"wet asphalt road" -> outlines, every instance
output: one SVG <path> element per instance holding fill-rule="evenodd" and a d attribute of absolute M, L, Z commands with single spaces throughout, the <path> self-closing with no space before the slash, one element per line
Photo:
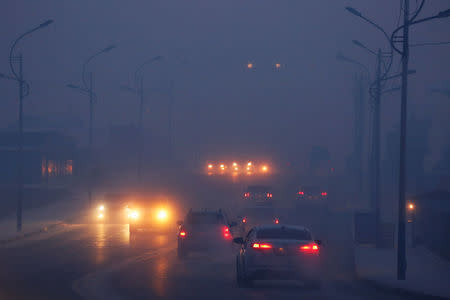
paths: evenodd
<path fill-rule="evenodd" d="M 165 234 L 150 233 L 140 234 L 130 239 L 127 225 L 119 224 L 83 224 L 81 225 L 69 225 L 58 231 L 1 246 L 0 251 L 0 299 L 70 299 L 259 299 L 411 299 L 411 297 L 390 291 L 380 290 L 354 279 L 350 263 L 344 262 L 351 259 L 345 246 L 331 243 L 324 248 L 323 255 L 328 257 L 324 284 L 321 290 L 306 290 L 297 282 L 257 282 L 253 288 L 239 289 L 234 281 L 234 253 L 230 248 L 222 253 L 195 253 L 184 261 L 176 258 L 176 238 L 174 233 Z"/>

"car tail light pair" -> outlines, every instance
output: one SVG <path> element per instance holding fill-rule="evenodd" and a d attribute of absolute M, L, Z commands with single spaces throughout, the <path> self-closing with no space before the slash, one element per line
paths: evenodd
<path fill-rule="evenodd" d="M 267 243 L 253 243 L 252 248 L 255 249 L 272 249 L 272 245 Z"/>
<path fill-rule="evenodd" d="M 322 192 L 321 195 L 323 196 L 327 196 L 327 192 Z"/>
<path fill-rule="evenodd" d="M 300 246 L 300 250 L 305 253 L 319 253 L 319 247 L 316 243 L 313 243 L 309 244 Z"/>
<path fill-rule="evenodd" d="M 299 190 L 298 195 L 304 195 L 304 192 L 302 191 L 300 191 Z"/>
<path fill-rule="evenodd" d="M 273 194 L 269 193 L 267 193 L 267 197 L 270 198 L 274 197 L 273 196 Z"/>
<path fill-rule="evenodd" d="M 229 229 L 226 225 L 223 229 L 223 236 L 228 239 L 229 238 L 231 238 L 231 234 Z"/>

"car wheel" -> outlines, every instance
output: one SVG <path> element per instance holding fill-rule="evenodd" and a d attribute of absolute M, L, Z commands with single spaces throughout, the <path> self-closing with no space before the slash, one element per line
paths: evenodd
<path fill-rule="evenodd" d="M 238 258 L 236 258 L 236 276 L 237 284 L 239 288 L 247 288 L 252 286 L 252 280 L 246 276 L 244 274 L 243 270 L 241 270 L 241 267 L 238 261 Z"/>

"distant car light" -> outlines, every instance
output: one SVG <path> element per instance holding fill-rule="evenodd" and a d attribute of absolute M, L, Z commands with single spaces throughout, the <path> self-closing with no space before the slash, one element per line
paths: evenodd
<path fill-rule="evenodd" d="M 168 219 L 168 214 L 167 210 L 163 209 L 160 209 L 157 213 L 157 219 L 161 221 L 164 221 Z"/>
<path fill-rule="evenodd" d="M 298 194 L 300 195 L 304 195 L 304 192 L 303 191 L 299 191 Z"/>
<path fill-rule="evenodd" d="M 274 222 L 275 224 L 279 224 L 279 219 L 277 218 L 275 218 Z"/>
<path fill-rule="evenodd" d="M 99 218 L 97 219 L 103 219 L 104 218 L 104 214 L 103 213 L 99 213 L 97 217 Z"/>
<path fill-rule="evenodd" d="M 223 232 L 224 237 L 228 239 L 229 238 L 231 238 L 231 234 L 229 229 L 226 225 L 225 227 L 224 225 Z"/>
<path fill-rule="evenodd" d="M 212 169 L 213 167 L 212 163 L 211 165 L 210 163 L 208 166 L 208 169 Z"/>
<path fill-rule="evenodd" d="M 182 237 L 186 237 L 187 235 L 187 233 L 183 230 L 184 231 L 180 231 L 179 236 Z"/>
<path fill-rule="evenodd" d="M 129 218 L 133 219 L 135 220 L 139 218 L 139 214 L 138 211 L 131 211 L 129 214 Z"/>
<path fill-rule="evenodd" d="M 105 209 L 104 205 L 99 205 L 98 208 L 99 211 L 104 211 Z"/>
<path fill-rule="evenodd" d="M 245 219 L 244 217 L 242 220 L 242 223 L 246 223 L 247 221 L 246 217 Z"/>
<path fill-rule="evenodd" d="M 327 196 L 327 192 L 322 192 L 321 195 L 323 196 Z"/>

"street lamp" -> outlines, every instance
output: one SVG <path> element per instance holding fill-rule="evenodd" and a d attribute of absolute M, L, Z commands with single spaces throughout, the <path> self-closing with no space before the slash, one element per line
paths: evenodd
<path fill-rule="evenodd" d="M 373 51 L 357 40 L 353 40 L 354 44 L 364 49 L 377 57 L 376 65 L 376 78 L 370 87 L 369 91 L 373 101 L 373 130 L 374 132 L 372 136 L 372 150 L 373 156 L 371 162 L 373 177 L 370 182 L 372 183 L 372 188 L 370 193 L 372 206 L 375 210 L 376 226 L 376 244 L 379 245 L 379 233 L 380 203 L 379 205 L 380 197 L 380 137 L 381 91 L 381 83 L 386 77 L 389 72 L 393 62 L 393 52 L 392 47 L 389 47 L 389 52 L 387 53 L 389 60 L 388 66 L 385 69 L 383 75 L 381 69 L 382 65 L 382 61 L 384 53 L 379 48 L 377 52 Z M 372 20 L 366 17 L 360 12 L 354 8 L 350 7 L 346 7 L 346 10 L 352 14 L 362 19 L 373 26 L 382 33 L 390 45 L 390 40 L 388 35 L 384 29 Z M 376 93 L 372 93 L 373 90 Z"/>
<path fill-rule="evenodd" d="M 137 95 L 139 99 L 139 104 L 138 127 L 138 137 L 139 141 L 138 150 L 138 163 L 137 168 L 138 182 L 141 183 L 142 179 L 142 167 L 143 145 L 143 121 L 144 99 L 144 92 L 142 71 L 145 66 L 151 63 L 162 60 L 164 56 L 157 56 L 145 61 L 136 68 L 134 75 L 134 79 L 136 88 L 132 88 L 127 86 L 120 86 L 124 90 L 133 93 Z"/>
<path fill-rule="evenodd" d="M 409 54 L 410 47 L 409 42 L 409 26 L 434 19 L 450 17 L 450 8 L 433 16 L 417 20 L 416 19 L 423 7 L 425 1 L 424 0 L 410 19 L 410 4 L 409 0 L 403 0 L 403 25 L 393 31 L 389 40 L 392 48 L 401 55 L 402 69 L 402 85 L 400 109 L 400 122 L 399 177 L 398 202 L 398 212 L 397 257 L 397 280 L 405 280 L 406 274 L 406 240 L 405 217 L 405 205 L 406 201 L 405 197 L 406 175 L 406 140 L 407 118 L 408 76 Z M 402 42 L 402 50 L 398 49 L 395 44 L 397 42 Z M 396 35 L 401 29 L 403 32 L 401 39 Z"/>
<path fill-rule="evenodd" d="M 18 125 L 19 129 L 18 154 L 18 186 L 17 209 L 17 218 L 16 227 L 18 232 L 22 231 L 22 207 L 24 188 L 23 167 L 24 169 L 23 142 L 23 99 L 29 92 L 29 86 L 23 77 L 23 60 L 21 52 L 16 56 L 14 56 L 15 47 L 23 38 L 40 29 L 44 28 L 53 23 L 53 20 L 48 20 L 27 31 L 19 36 L 13 43 L 10 49 L 9 56 L 9 61 L 10 69 L 13 75 L 14 76 L 9 76 L 2 74 L 1 78 L 18 81 L 19 87 L 19 120 Z M 19 62 L 19 69 L 17 72 L 14 66 L 13 61 Z M 24 89 L 26 89 L 26 93 L 24 95 Z"/>
<path fill-rule="evenodd" d="M 84 93 L 89 95 L 89 127 L 88 156 L 88 162 L 89 167 L 92 162 L 93 133 L 93 118 L 94 100 L 96 97 L 93 91 L 93 77 L 92 72 L 89 72 L 89 85 L 87 84 L 86 79 L 86 68 L 90 61 L 99 55 L 110 51 L 117 47 L 114 45 L 110 45 L 98 51 L 92 55 L 83 63 L 82 70 L 82 81 L 84 87 L 72 84 L 67 84 L 66 87 L 78 90 Z M 91 188 L 92 182 L 92 178 L 88 178 L 88 199 L 90 205 L 91 203 L 92 193 Z M 89 172 L 90 175 L 93 172 Z"/>

